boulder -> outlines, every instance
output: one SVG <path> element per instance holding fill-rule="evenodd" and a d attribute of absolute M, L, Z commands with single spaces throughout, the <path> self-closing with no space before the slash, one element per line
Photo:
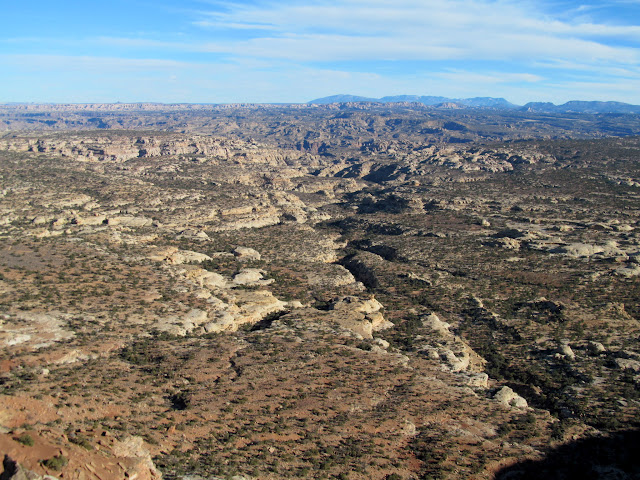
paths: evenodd
<path fill-rule="evenodd" d="M 629 265 L 622 267 L 619 268 L 615 270 L 615 273 L 621 276 L 628 278 L 639 276 L 640 276 L 640 265 L 634 265 Z"/>
<path fill-rule="evenodd" d="M 493 398 L 504 405 L 509 407 L 522 408 L 526 408 L 528 405 L 526 400 L 522 397 L 516 393 L 508 386 L 504 386 L 495 394 Z"/>
<path fill-rule="evenodd" d="M 606 352 L 606 348 L 605 347 L 602 343 L 593 341 L 590 341 L 587 347 L 590 354 L 594 355 L 598 355 Z"/>
<path fill-rule="evenodd" d="M 383 349 L 388 349 L 390 345 L 389 342 L 383 339 L 379 338 L 374 338 L 372 343 L 376 344 L 377 345 Z"/>
<path fill-rule="evenodd" d="M 256 261 L 261 259 L 260 253 L 255 250 L 251 248 L 239 246 L 233 250 L 234 255 L 241 261 L 249 261 L 256 260 Z"/>
<path fill-rule="evenodd" d="M 229 283 L 225 277 L 215 272 L 211 272 L 199 267 L 193 267 L 185 269 L 184 273 L 186 278 L 191 280 L 197 284 L 200 288 L 219 289 L 224 289 L 229 288 Z"/>
<path fill-rule="evenodd" d="M 234 276 L 233 281 L 234 285 L 245 285 L 249 286 L 260 285 L 266 285 L 274 282 L 274 279 L 264 280 L 263 279 L 264 270 L 252 268 L 244 268 L 239 273 Z"/>
<path fill-rule="evenodd" d="M 470 354 L 466 351 L 461 352 L 457 355 L 449 349 L 443 348 L 441 352 L 441 357 L 446 363 L 449 370 L 453 372 L 459 372 L 467 370 L 469 366 L 470 362 Z"/>
<path fill-rule="evenodd" d="M 379 310 L 383 307 L 374 297 L 363 299 L 353 296 L 335 298 L 330 305 L 330 311 L 329 318 L 342 326 L 363 337 L 369 339 L 373 338 L 373 332 L 393 327 L 391 322 L 387 321 Z"/>
<path fill-rule="evenodd" d="M 161 480 L 162 474 L 158 471 L 153 463 L 150 453 L 144 446 L 144 442 L 141 436 L 131 436 L 121 441 L 115 443 L 113 447 L 113 455 L 122 459 L 120 463 L 125 469 L 125 477 L 140 480 Z"/>
<path fill-rule="evenodd" d="M 489 376 L 485 373 L 475 373 L 467 376 L 466 381 L 467 386 L 475 388 L 488 388 Z"/>
<path fill-rule="evenodd" d="M 583 243 L 573 243 L 565 246 L 561 246 L 551 250 L 552 253 L 560 253 L 574 258 L 585 257 L 590 257 L 597 254 L 608 255 L 619 255 L 622 253 L 615 244 L 608 244 L 603 246 Z"/>
<path fill-rule="evenodd" d="M 435 313 L 431 313 L 421 319 L 424 326 L 444 335 L 451 335 L 451 332 L 449 331 L 450 325 L 447 323 L 442 321 Z"/>
<path fill-rule="evenodd" d="M 558 353 L 565 357 L 566 359 L 571 360 L 575 360 L 575 354 L 568 343 L 562 343 L 558 348 Z"/>
<path fill-rule="evenodd" d="M 32 223 L 32 224 L 37 225 L 43 225 L 51 223 L 54 219 L 54 217 L 50 215 L 44 216 L 45 215 L 40 215 L 33 218 Z"/>
<path fill-rule="evenodd" d="M 167 261 L 172 264 L 195 263 L 202 263 L 200 262 L 211 260 L 211 256 L 197 252 L 186 250 L 182 250 L 170 255 L 167 259 Z"/>
<path fill-rule="evenodd" d="M 55 477 L 48 475 L 42 476 L 21 466 L 18 462 L 12 459 L 9 455 L 5 454 L 3 461 L 3 471 L 0 475 L 0 480 L 57 480 Z"/>
<path fill-rule="evenodd" d="M 426 346 L 422 348 L 421 347 L 420 352 L 428 358 L 432 360 L 440 360 L 440 354 L 436 348 L 430 346 Z"/>
<path fill-rule="evenodd" d="M 635 372 L 640 372 L 640 361 L 626 358 L 616 358 L 614 361 L 617 367 L 621 370 L 629 370 Z"/>

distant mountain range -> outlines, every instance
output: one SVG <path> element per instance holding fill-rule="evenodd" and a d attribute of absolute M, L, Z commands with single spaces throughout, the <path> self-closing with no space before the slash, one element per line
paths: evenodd
<path fill-rule="evenodd" d="M 511 103 L 503 98 L 481 97 L 458 99 L 436 96 L 399 95 L 395 96 L 387 96 L 380 98 L 374 98 L 343 94 L 311 100 L 308 104 L 355 103 L 373 102 L 380 103 L 389 103 L 412 102 L 432 106 L 438 106 L 446 108 L 472 108 L 505 109 L 544 113 L 625 113 L 640 114 L 640 106 L 620 102 L 606 101 L 570 101 L 561 105 L 556 105 L 549 102 L 530 102 L 522 106 Z"/>

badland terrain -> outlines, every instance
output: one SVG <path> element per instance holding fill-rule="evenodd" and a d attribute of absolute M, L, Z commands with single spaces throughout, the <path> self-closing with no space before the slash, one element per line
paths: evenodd
<path fill-rule="evenodd" d="M 465 107 L 455 104 L 349 102 L 305 105 L 0 105 L 0 451 L 4 456 L 2 479 L 279 479 L 638 478 L 640 404 L 640 115 L 624 113 L 589 113 Z"/>

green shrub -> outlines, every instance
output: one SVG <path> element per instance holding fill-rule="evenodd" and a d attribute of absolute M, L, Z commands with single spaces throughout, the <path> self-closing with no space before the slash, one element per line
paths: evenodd
<path fill-rule="evenodd" d="M 88 450 L 93 450 L 93 446 L 89 440 L 85 437 L 81 435 L 70 435 L 69 437 L 69 441 L 84 448 Z"/>
<path fill-rule="evenodd" d="M 58 471 L 68 464 L 68 459 L 62 455 L 57 455 L 49 459 L 45 460 L 41 462 L 43 466 L 52 470 Z"/>
<path fill-rule="evenodd" d="M 16 438 L 15 439 L 16 441 L 24 445 L 29 447 L 34 445 L 34 439 L 28 434 L 23 434 Z"/>

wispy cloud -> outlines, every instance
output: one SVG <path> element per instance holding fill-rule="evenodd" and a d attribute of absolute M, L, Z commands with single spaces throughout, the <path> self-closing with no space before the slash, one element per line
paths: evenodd
<path fill-rule="evenodd" d="M 640 51 L 635 45 L 640 43 L 640 25 L 619 25 L 561 20 L 536 9 L 532 3 L 507 0 L 398 0 L 392 5 L 386 0 L 343 0 L 338 2 L 317 1 L 302 5 L 271 1 L 262 1 L 252 4 L 229 2 L 205 2 L 217 6 L 216 10 L 193 12 L 192 31 L 181 41 L 147 38 L 100 37 L 98 43 L 123 48 L 142 48 L 184 52 L 214 53 L 237 57 L 297 62 L 329 62 L 395 60 L 419 61 L 472 60 L 531 62 L 541 61 L 572 62 L 590 65 L 640 64 Z"/>
<path fill-rule="evenodd" d="M 563 21 L 535 9 L 531 3 L 506 0 L 398 0 L 391 6 L 387 0 L 343 0 L 338 2 L 318 1 L 297 5 L 286 2 L 263 1 L 252 4 L 228 2 L 206 2 L 218 6 L 217 10 L 195 12 L 192 26 L 196 29 L 189 40 L 177 42 L 161 40 L 132 38 L 100 38 L 101 42 L 121 47 L 166 49 L 177 51 L 226 54 L 230 56 L 308 62 L 399 60 L 431 61 L 450 60 L 498 60 L 524 62 L 547 61 L 583 63 L 589 65 L 640 64 L 640 51 L 634 44 L 640 43 L 640 25 L 620 25 Z M 237 30 L 239 35 L 229 36 L 220 32 Z"/>

